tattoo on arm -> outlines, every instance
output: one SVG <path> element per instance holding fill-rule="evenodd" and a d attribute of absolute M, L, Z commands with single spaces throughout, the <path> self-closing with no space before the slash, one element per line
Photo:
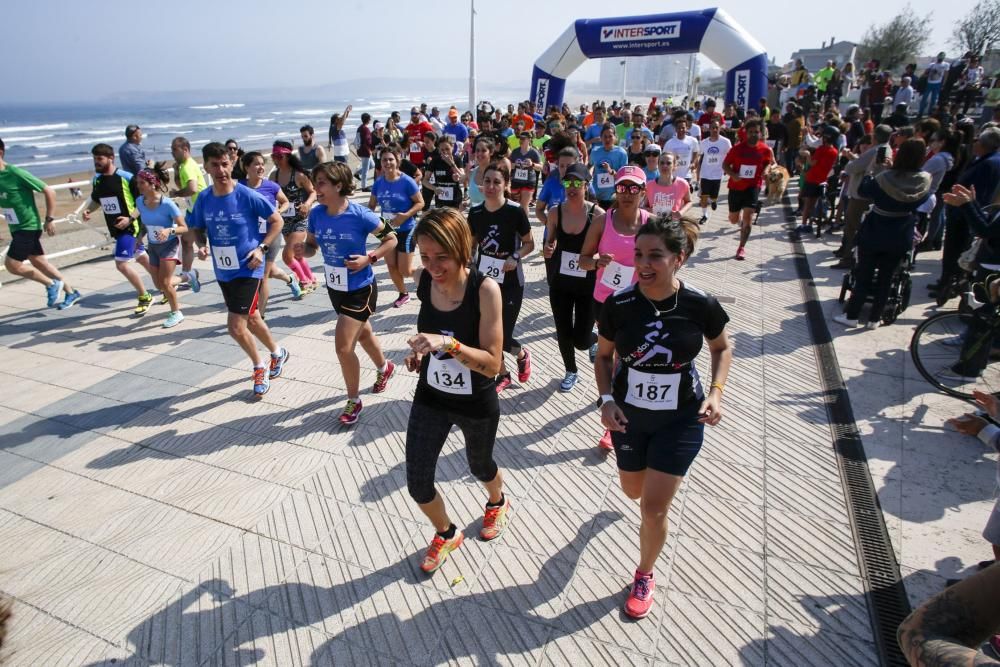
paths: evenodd
<path fill-rule="evenodd" d="M 978 646 L 983 640 L 981 624 L 961 600 L 951 591 L 947 591 L 937 599 L 930 602 L 925 609 L 920 609 L 900 627 L 898 634 L 901 645 L 907 657 L 919 659 L 919 664 L 929 667 L 940 667 L 994 665 L 1000 664 L 977 650 Z"/>

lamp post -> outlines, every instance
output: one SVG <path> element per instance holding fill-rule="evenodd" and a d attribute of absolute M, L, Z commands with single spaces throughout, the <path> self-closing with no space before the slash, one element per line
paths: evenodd
<path fill-rule="evenodd" d="M 622 102 L 624 103 L 626 97 L 627 75 L 627 60 L 623 58 L 620 62 L 622 69 Z"/>

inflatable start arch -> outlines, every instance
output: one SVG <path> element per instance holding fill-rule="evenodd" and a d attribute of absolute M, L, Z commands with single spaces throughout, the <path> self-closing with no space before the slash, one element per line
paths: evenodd
<path fill-rule="evenodd" d="M 536 61 L 533 70 L 531 96 L 542 113 L 550 105 L 562 106 L 566 80 L 586 59 L 699 52 L 704 54 L 726 71 L 726 102 L 734 102 L 745 109 L 755 107 L 757 99 L 766 96 L 767 74 L 767 59 L 765 49 L 722 9 L 713 8 L 697 11 L 640 16 L 576 20 Z"/>

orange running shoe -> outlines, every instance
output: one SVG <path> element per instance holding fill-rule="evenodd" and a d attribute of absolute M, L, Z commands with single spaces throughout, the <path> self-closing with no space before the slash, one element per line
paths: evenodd
<path fill-rule="evenodd" d="M 510 502 L 508 497 L 504 496 L 504 501 L 502 505 L 497 507 L 486 507 L 482 528 L 480 532 L 481 539 L 488 541 L 492 540 L 499 536 L 504 530 L 508 522 L 508 515 L 510 507 Z"/>
<path fill-rule="evenodd" d="M 442 566 L 449 554 L 460 546 L 464 540 L 464 536 L 461 530 L 456 529 L 456 532 L 453 538 L 446 540 L 436 533 L 420 565 L 421 570 L 429 574 L 434 572 Z"/>

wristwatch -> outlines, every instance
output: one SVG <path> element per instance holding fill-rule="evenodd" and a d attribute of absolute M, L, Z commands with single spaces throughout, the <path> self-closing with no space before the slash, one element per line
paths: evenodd
<path fill-rule="evenodd" d="M 266 254 L 269 250 L 269 245 L 265 243 L 261 243 L 258 247 L 262 252 L 262 253 Z"/>
<path fill-rule="evenodd" d="M 376 264 L 379 258 L 378 257 L 375 253 L 369 253 L 368 256 L 369 261 L 370 265 L 372 265 Z"/>
<path fill-rule="evenodd" d="M 512 259 L 516 261 L 520 261 L 520 254 L 517 252 L 515 252 L 510 255 Z"/>
<path fill-rule="evenodd" d="M 54 217 L 52 216 L 46 215 L 45 218 L 45 223 L 50 223 L 54 221 Z"/>
<path fill-rule="evenodd" d="M 610 394 L 602 394 L 598 400 L 597 405 L 598 409 L 603 408 L 603 405 L 614 401 L 614 397 Z"/>

